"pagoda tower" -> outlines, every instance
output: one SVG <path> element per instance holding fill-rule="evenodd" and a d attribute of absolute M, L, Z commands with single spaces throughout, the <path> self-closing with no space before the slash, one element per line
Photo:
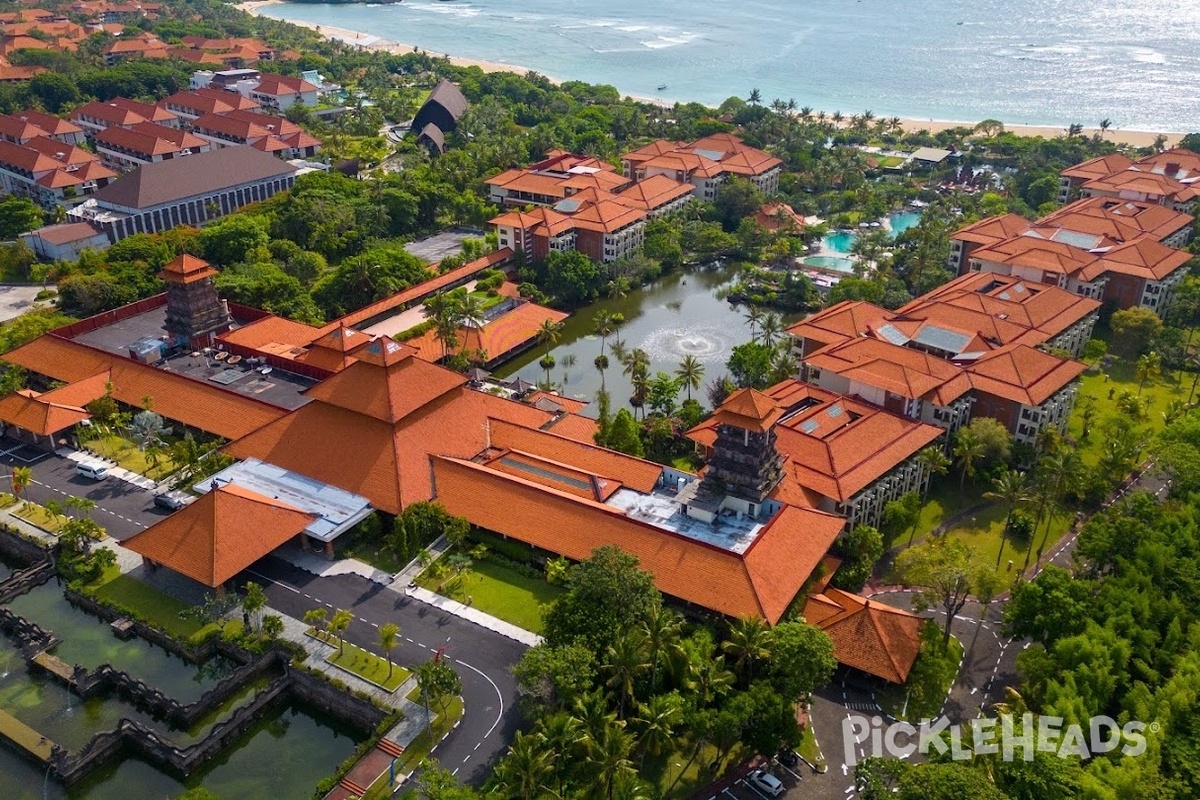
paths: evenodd
<path fill-rule="evenodd" d="M 173 345 L 182 340 L 192 345 L 208 336 L 228 329 L 233 322 L 227 306 L 218 296 L 214 278 L 218 273 L 207 261 L 184 253 L 166 264 L 157 276 L 166 283 L 167 303 L 165 327 Z"/>
<path fill-rule="evenodd" d="M 776 447 L 773 425 L 783 414 L 783 410 L 767 395 L 752 389 L 741 389 L 731 394 L 714 414 L 717 434 L 700 490 L 701 494 L 718 495 L 723 494 L 758 503 L 768 496 L 783 477 L 783 460 Z"/>

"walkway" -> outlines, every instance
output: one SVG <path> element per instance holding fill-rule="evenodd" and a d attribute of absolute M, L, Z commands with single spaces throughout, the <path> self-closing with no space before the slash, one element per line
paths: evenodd
<path fill-rule="evenodd" d="M 399 592 L 404 591 L 406 587 L 413 583 L 425 568 L 422 564 L 422 560 L 419 556 L 410 561 L 406 567 L 397 574 L 389 586 L 393 590 Z M 448 540 L 444 536 L 440 536 L 423 551 L 427 554 L 427 563 L 431 563 L 439 559 L 450 547 Z"/>
<path fill-rule="evenodd" d="M 318 553 L 309 552 L 292 545 L 286 545 L 271 554 L 306 572 L 322 577 L 331 577 L 339 575 L 352 574 L 358 575 L 380 585 L 387 586 L 393 583 L 393 575 L 357 559 L 349 558 L 330 560 Z"/>
<path fill-rule="evenodd" d="M 474 608 L 418 586 L 409 586 L 404 590 L 407 595 L 448 613 L 493 631 L 503 636 L 531 647 L 539 644 L 543 641 L 542 637 L 524 629 Z"/>

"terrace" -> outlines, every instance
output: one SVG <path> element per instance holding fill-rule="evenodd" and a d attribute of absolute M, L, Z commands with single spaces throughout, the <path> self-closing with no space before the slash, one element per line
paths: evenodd
<path fill-rule="evenodd" d="M 156 361 L 153 353 L 147 361 L 164 370 L 196 380 L 213 383 L 227 391 L 248 396 L 288 410 L 299 408 L 309 402 L 302 392 L 316 382 L 274 367 L 264 375 L 262 366 L 250 359 L 238 359 L 233 363 L 234 356 L 224 356 L 219 352 L 196 351 L 171 355 Z M 166 308 L 164 304 L 73 336 L 73 341 L 113 354 L 129 358 L 134 345 L 145 351 L 153 350 L 144 346 L 152 342 L 164 342 Z"/>
<path fill-rule="evenodd" d="M 695 497 L 701 482 L 693 480 L 674 493 L 658 489 L 648 494 L 625 488 L 619 489 L 606 501 L 608 505 L 621 509 L 631 518 L 679 535 L 738 554 L 743 554 L 759 535 L 764 526 L 763 522 L 729 508 L 720 509 L 720 497 L 715 503 L 709 498 L 702 500 Z M 691 507 L 705 506 L 715 515 L 712 523 L 687 515 L 684 505 Z"/>

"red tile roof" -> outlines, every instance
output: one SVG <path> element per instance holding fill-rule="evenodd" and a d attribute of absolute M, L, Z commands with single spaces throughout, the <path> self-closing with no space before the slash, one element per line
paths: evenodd
<path fill-rule="evenodd" d="M 285 414 L 283 409 L 246 396 L 223 390 L 213 384 L 195 380 L 109 353 L 51 334 L 47 334 L 3 355 L 3 360 L 57 380 L 71 383 L 92 377 L 106 370 L 111 371 L 114 399 L 131 406 L 141 406 L 145 397 L 153 397 L 155 409 L 165 417 L 225 438 L 236 438 L 258 429 Z"/>
<path fill-rule="evenodd" d="M 951 240 L 960 240 L 979 245 L 987 246 L 998 243 L 1022 234 L 1030 228 L 1032 224 L 1029 220 L 1015 214 L 1009 213 L 1003 215 L 985 218 L 960 229 L 951 235 Z"/>
<path fill-rule="evenodd" d="M 432 461 L 438 501 L 451 513 L 465 517 L 477 525 L 578 561 L 588 557 L 598 546 L 614 545 L 638 558 L 642 568 L 653 574 L 657 588 L 667 594 L 732 617 L 751 616 L 777 622 L 843 527 L 842 518 L 788 505 L 771 520 L 743 555 L 679 535 L 630 518 L 618 508 L 467 461 L 434 456 Z"/>
<path fill-rule="evenodd" d="M 90 414 L 82 407 L 54 402 L 35 391 L 24 389 L 0 399 L 0 421 L 40 436 L 51 436 L 84 420 L 90 418 Z"/>
<path fill-rule="evenodd" d="M 866 335 L 871 328 L 889 319 L 892 312 L 864 301 L 842 301 L 814 314 L 788 328 L 788 333 L 794 336 L 814 341 L 822 345 L 832 344 Z"/>
<path fill-rule="evenodd" d="M 805 619 L 825 631 L 833 641 L 835 657 L 843 664 L 898 684 L 905 683 L 920 650 L 920 629 L 923 623 L 922 619 L 906 611 L 836 589 L 827 589 L 822 593 L 808 597 L 804 610 Z"/>
<path fill-rule="evenodd" d="M 218 339 L 233 344 L 258 350 L 274 345 L 284 346 L 288 349 L 305 347 L 319 335 L 321 330 L 309 325 L 273 315 L 266 315 L 260 319 L 218 335 Z"/>
<path fill-rule="evenodd" d="M 972 386 L 977 390 L 1019 403 L 1032 406 L 1040 405 L 1079 376 L 1087 366 L 1074 360 L 1065 360 L 1024 345 L 1010 345 L 987 354 L 965 368 Z"/>
<path fill-rule="evenodd" d="M 244 569 L 303 532 L 317 517 L 282 502 L 234 485 L 223 485 L 186 507 L 123 542 L 127 548 L 209 587 L 221 586 Z"/>
<path fill-rule="evenodd" d="M 567 319 L 568 314 L 528 302 L 524 302 L 513 309 L 491 320 L 481 328 L 460 328 L 458 334 L 458 345 L 449 349 L 450 355 L 465 351 L 483 350 L 488 356 L 489 360 L 501 357 L 535 338 L 543 322 L 548 320 L 557 323 Z M 431 330 L 405 343 L 416 349 L 419 357 L 427 361 L 436 362 L 443 357 L 443 347 L 435 332 Z"/>
<path fill-rule="evenodd" d="M 175 283 L 188 284 L 207 278 L 214 277 L 219 274 L 208 262 L 203 259 L 184 253 L 174 259 L 163 266 L 157 277 L 162 280 Z"/>
<path fill-rule="evenodd" d="M 751 431 L 766 432 L 782 417 L 783 411 L 768 395 L 751 388 L 745 388 L 734 391 L 714 413 L 711 420 L 714 425 L 724 424 Z"/>
<path fill-rule="evenodd" d="M 99 144 L 108 144 L 149 157 L 176 153 L 194 148 L 208 147 L 209 143 L 186 131 L 169 127 L 151 122 L 142 122 L 128 128 L 110 127 L 96 134 L 95 141 Z"/>
<path fill-rule="evenodd" d="M 263 75 L 260 82 L 254 91 L 263 94 L 275 96 L 313 92 L 318 91 L 318 87 L 298 77 L 267 73 Z"/>

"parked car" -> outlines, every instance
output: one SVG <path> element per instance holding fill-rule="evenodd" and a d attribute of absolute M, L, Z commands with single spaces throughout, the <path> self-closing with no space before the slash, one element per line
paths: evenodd
<path fill-rule="evenodd" d="M 785 793 L 785 787 L 781 781 L 773 775 L 761 769 L 755 769 L 748 777 L 749 783 L 756 789 L 770 797 L 778 797 Z"/>
<path fill-rule="evenodd" d="M 98 481 L 105 479 L 109 472 L 109 468 L 104 464 L 81 462 L 76 466 L 76 474 L 81 477 L 87 478 L 91 480 Z"/>
<path fill-rule="evenodd" d="M 779 762 L 788 767 L 795 767 L 799 761 L 799 755 L 793 750 L 784 750 L 779 753 L 778 758 Z"/>
<path fill-rule="evenodd" d="M 166 493 L 154 494 L 153 502 L 154 506 L 172 512 L 183 508 L 185 504 L 177 498 Z"/>

